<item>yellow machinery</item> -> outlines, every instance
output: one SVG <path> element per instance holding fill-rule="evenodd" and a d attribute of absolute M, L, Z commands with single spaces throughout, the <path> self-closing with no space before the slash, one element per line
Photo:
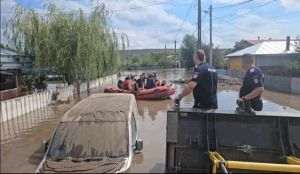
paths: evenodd
<path fill-rule="evenodd" d="M 209 152 L 209 156 L 212 163 L 212 168 L 211 170 L 213 174 L 217 173 L 218 169 L 222 171 L 222 173 L 228 173 L 228 170 L 238 170 L 255 171 L 255 172 L 262 171 L 274 172 L 295 173 L 300 173 L 300 159 L 299 159 L 295 157 L 287 157 L 287 160 L 288 164 L 267 163 L 252 162 L 240 161 L 227 161 L 217 152 Z"/>
<path fill-rule="evenodd" d="M 300 114 L 284 113 L 258 112 L 254 113 L 222 112 L 209 113 L 193 109 L 183 108 L 179 110 L 168 110 L 167 125 L 166 168 L 167 172 L 186 172 L 209 173 L 239 173 L 243 172 L 258 173 L 266 172 L 271 173 L 279 172 L 284 173 L 300 173 Z"/>

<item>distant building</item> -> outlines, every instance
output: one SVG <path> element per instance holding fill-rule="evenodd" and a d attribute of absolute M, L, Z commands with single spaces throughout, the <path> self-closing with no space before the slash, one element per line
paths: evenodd
<path fill-rule="evenodd" d="M 0 63 L 1 61 L 0 67 L 0 71 L 6 71 L 13 72 L 18 71 L 27 70 L 32 68 L 32 59 L 23 55 L 19 54 L 15 52 L 5 48 L 1 48 L 0 51 Z"/>
<path fill-rule="evenodd" d="M 232 70 L 241 70 L 242 66 L 242 56 L 246 54 L 250 54 L 254 56 L 255 60 L 255 65 L 260 67 L 263 68 L 274 67 L 278 67 L 286 65 L 288 65 L 294 60 L 298 58 L 300 53 L 296 53 L 296 41 L 291 41 L 288 37 L 287 40 L 283 41 L 284 40 L 262 40 L 255 42 L 253 42 L 253 45 L 238 51 L 225 55 L 228 60 L 229 69 Z"/>
<path fill-rule="evenodd" d="M 1 78 L 0 97 L 1 100 L 4 100 L 18 96 L 19 86 L 19 75 L 24 71 L 28 71 L 28 70 L 32 69 L 32 62 L 30 58 L 26 57 L 6 48 L 1 48 L 0 51 L 0 74 Z"/>

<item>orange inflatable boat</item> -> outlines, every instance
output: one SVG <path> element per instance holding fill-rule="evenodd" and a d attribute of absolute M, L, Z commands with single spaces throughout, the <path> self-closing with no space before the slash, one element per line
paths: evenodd
<path fill-rule="evenodd" d="M 172 95 L 175 93 L 175 89 L 171 86 L 161 86 L 154 88 L 150 89 L 146 89 L 140 90 L 136 95 L 135 93 L 136 99 L 145 100 L 160 100 L 167 99 Z M 126 90 L 120 89 L 116 87 L 106 87 L 104 90 L 105 93 L 133 93 L 131 92 Z"/>

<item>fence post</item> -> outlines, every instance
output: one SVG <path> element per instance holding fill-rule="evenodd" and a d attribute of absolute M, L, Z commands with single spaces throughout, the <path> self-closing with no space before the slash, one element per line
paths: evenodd
<path fill-rule="evenodd" d="M 18 127 L 20 133 L 21 131 L 19 118 L 19 114 L 17 102 L 15 99 L 13 100 L 15 104 L 16 112 L 15 113 L 17 114 L 15 114 L 17 122 L 17 125 Z"/>
<path fill-rule="evenodd" d="M 22 97 L 20 97 L 18 101 L 19 101 L 20 107 L 20 114 L 21 112 L 20 116 L 22 120 L 22 122 L 24 127 L 23 128 L 24 130 L 27 129 L 26 120 L 26 118 L 24 114 L 24 110 L 23 106 Z"/>

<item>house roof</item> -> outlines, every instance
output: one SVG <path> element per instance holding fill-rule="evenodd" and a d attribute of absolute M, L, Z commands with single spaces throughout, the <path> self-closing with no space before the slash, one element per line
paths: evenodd
<path fill-rule="evenodd" d="M 19 55 L 19 54 L 15 52 L 5 48 L 1 48 L 0 51 L 0 55 L 2 56 L 6 55 L 4 56 L 15 56 Z"/>
<path fill-rule="evenodd" d="M 280 54 L 291 54 L 296 53 L 296 45 L 295 41 L 291 41 L 290 46 L 290 50 L 288 51 L 286 51 L 286 41 L 277 41 L 271 40 L 273 41 L 263 41 L 254 45 L 227 55 L 225 56 L 228 57 L 233 57 L 242 56 L 245 54 L 259 55 Z"/>

